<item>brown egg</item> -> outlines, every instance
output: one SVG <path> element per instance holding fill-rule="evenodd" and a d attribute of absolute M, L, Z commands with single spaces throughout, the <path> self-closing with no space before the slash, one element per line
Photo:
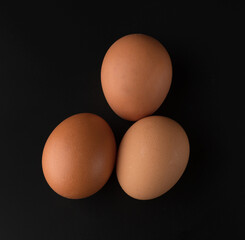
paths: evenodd
<path fill-rule="evenodd" d="M 109 178 L 112 172 L 115 163 L 116 145 L 113 133 L 107 122 L 95 114 L 85 113 L 80 113 L 72 116 L 66 119 L 55 128 L 47 140 L 43 151 L 42 164 L 43 172 L 47 182 L 55 192 L 64 197 L 72 199 L 76 199 L 85 198 L 95 193 L 103 187 Z"/>
<path fill-rule="evenodd" d="M 143 200 L 149 200 L 160 196 L 166 192 L 175 185 L 183 173 L 188 162 L 189 154 L 189 143 L 187 135 L 181 126 L 176 122 L 166 117 L 158 116 L 151 116 L 142 119 L 132 125 L 124 136 L 121 142 L 118 153 L 117 168 L 116 167 L 118 180 L 123 190 L 130 196 L 136 199 Z"/>
<path fill-rule="evenodd" d="M 122 118 L 128 120 L 135 121 L 141 118 L 152 114 L 158 109 L 166 97 L 170 87 L 172 79 L 172 64 L 168 52 L 159 41 L 149 36 L 141 34 L 132 34 L 123 37 L 116 41 L 108 50 L 104 58 L 101 69 L 101 81 L 103 92 L 108 103 L 114 112 Z"/>

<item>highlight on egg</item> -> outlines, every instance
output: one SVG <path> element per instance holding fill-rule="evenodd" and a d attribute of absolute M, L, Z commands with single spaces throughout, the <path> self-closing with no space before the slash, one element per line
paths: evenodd
<path fill-rule="evenodd" d="M 126 120 L 135 121 L 152 114 L 158 109 L 166 97 L 169 91 L 172 79 L 172 65 L 170 57 L 166 49 L 159 41 L 152 37 L 142 34 L 131 34 L 123 37 L 113 43 L 106 53 L 101 66 L 101 83 L 104 95 L 108 103 L 112 109 L 117 115 Z"/>
<path fill-rule="evenodd" d="M 42 161 L 42 165 L 43 173 L 47 182 L 52 189 L 61 196 L 71 199 L 77 199 L 89 197 L 100 190 L 108 180 L 114 167 L 116 154 L 116 144 L 113 132 L 105 120 L 95 114 L 87 113 L 81 113 L 72 116 L 66 119 L 57 126 L 50 135 L 47 140 L 43 150 Z"/>
<path fill-rule="evenodd" d="M 189 145 L 189 141 L 185 131 L 177 122 L 169 118 L 161 116 L 151 116 L 141 119 L 132 125 L 125 134 L 119 146 L 116 170 L 118 181 L 123 190 L 130 196 L 136 199 L 143 200 L 147 200 L 156 198 L 164 194 L 174 186 L 183 174 L 188 162 L 190 149 Z"/>

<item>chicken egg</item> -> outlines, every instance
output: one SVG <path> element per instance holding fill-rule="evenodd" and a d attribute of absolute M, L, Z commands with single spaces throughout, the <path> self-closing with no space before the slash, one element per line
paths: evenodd
<path fill-rule="evenodd" d="M 109 178 L 114 167 L 116 151 L 116 144 L 113 132 L 108 124 L 100 117 L 94 114 L 86 113 L 80 113 L 72 116 L 66 119 L 57 126 L 50 135 L 47 140 L 43 150 L 42 163 L 43 172 L 46 180 L 49 185 L 55 192 L 64 197 L 72 199 L 78 199 L 90 196 L 100 190 L 105 184 Z"/>
<path fill-rule="evenodd" d="M 188 138 L 183 128 L 175 121 L 169 118 L 161 116 L 151 116 L 142 119 L 133 124 L 125 134 L 120 144 L 118 152 L 116 172 L 119 183 L 124 191 L 130 196 L 136 199 L 143 200 L 153 199 L 162 195 L 174 186 L 183 173 L 187 165 L 189 157 L 189 143 Z"/>
<path fill-rule="evenodd" d="M 160 106 L 166 97 L 171 85 L 172 77 L 172 66 L 170 57 L 164 46 L 157 40 L 152 37 L 142 34 L 130 34 L 119 39 L 111 46 L 104 57 L 101 69 L 101 81 L 103 92 L 108 103 L 114 112 L 122 118 L 127 120 L 136 121 L 155 112 Z"/>

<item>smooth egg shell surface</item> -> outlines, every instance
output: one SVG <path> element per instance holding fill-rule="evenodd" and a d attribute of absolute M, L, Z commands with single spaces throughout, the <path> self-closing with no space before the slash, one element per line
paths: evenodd
<path fill-rule="evenodd" d="M 159 116 L 151 116 L 142 119 L 133 124 L 125 134 L 120 144 L 118 152 L 117 166 L 116 168 L 118 180 L 123 190 L 130 196 L 136 199 L 145 200 L 153 199 L 162 195 L 175 185 L 183 173 L 187 165 L 189 157 L 189 143 L 187 135 L 181 126 L 176 122 L 170 118 Z"/>
<path fill-rule="evenodd" d="M 100 190 L 105 184 L 111 175 L 115 162 L 116 144 L 113 133 L 107 122 L 95 114 L 85 113 L 80 113 L 72 116 L 66 119 L 57 126 L 50 135 L 47 140 L 43 151 L 42 162 L 43 171 L 45 178 L 49 185 L 55 192 L 64 197 L 72 199 L 86 198 Z"/>
<path fill-rule="evenodd" d="M 116 41 L 108 50 L 104 58 L 101 69 L 101 82 L 103 91 L 106 99 L 113 111 L 123 119 L 134 121 L 138 120 L 155 112 L 160 106 L 166 97 L 171 85 L 172 77 L 172 64 L 168 53 L 164 46 L 157 40 L 149 36 L 142 34 L 132 34 L 123 37 Z"/>

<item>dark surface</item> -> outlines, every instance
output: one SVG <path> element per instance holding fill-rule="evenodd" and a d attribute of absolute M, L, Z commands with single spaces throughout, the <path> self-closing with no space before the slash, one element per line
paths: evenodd
<path fill-rule="evenodd" d="M 169 1 L 162 4 L 140 4 L 136 7 L 128 6 L 122 3 L 114 6 L 94 5 L 90 7 L 48 6 L 0 8 L 0 86 L 1 166 L 0 239 L 167 239 L 220 239 L 225 236 L 234 239 L 244 239 L 245 190 L 244 125 L 244 89 L 242 84 L 245 80 L 244 61 L 244 36 L 245 8 L 242 4 L 226 1 L 222 4 L 213 3 L 209 4 L 188 4 L 184 0 L 180 5 Z M 100 80 L 100 68 L 103 57 L 110 45 L 121 36 L 137 32 L 149 34 L 162 42 L 169 52 L 172 59 L 174 72 L 171 90 L 165 102 L 155 114 L 165 115 L 178 121 L 185 129 L 189 137 L 191 146 L 191 156 L 187 170 L 176 186 L 163 196 L 151 201 L 138 201 L 129 197 L 121 190 L 114 173 L 104 188 L 92 197 L 82 200 L 70 200 L 60 197 L 49 188 L 43 176 L 41 166 L 41 154 L 46 139 L 55 126 L 70 115 L 80 112 L 91 112 L 100 115 L 111 125 L 118 143 L 125 132 L 132 123 L 121 119 L 114 114 L 106 102 L 101 89 Z"/>

